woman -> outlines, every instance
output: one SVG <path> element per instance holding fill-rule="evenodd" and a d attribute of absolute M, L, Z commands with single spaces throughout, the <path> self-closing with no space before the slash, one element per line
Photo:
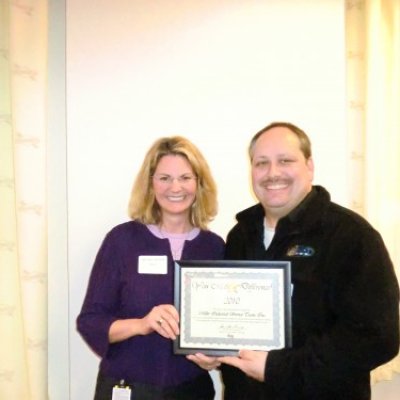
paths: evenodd
<path fill-rule="evenodd" d="M 129 207 L 131 221 L 117 226 L 108 233 L 96 257 L 82 309 L 77 320 L 78 330 L 90 347 L 102 358 L 97 381 L 95 400 L 111 400 L 119 397 L 144 400 L 149 399 L 213 399 L 215 394 L 211 378 L 207 370 L 215 368 L 218 364 L 207 359 L 197 359 L 195 364 L 185 357 L 173 354 L 172 341 L 179 333 L 179 314 L 173 305 L 174 259 L 223 259 L 224 243 L 221 238 L 207 229 L 207 225 L 217 212 L 216 188 L 207 163 L 197 148 L 189 140 L 177 136 L 158 139 L 148 151 L 133 187 Z M 121 388 L 113 388 L 120 383 Z"/>

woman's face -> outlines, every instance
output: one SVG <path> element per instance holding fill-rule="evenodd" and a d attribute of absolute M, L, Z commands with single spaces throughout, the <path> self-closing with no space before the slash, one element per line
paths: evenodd
<path fill-rule="evenodd" d="M 168 215 L 174 216 L 181 215 L 189 218 L 190 213 L 190 209 L 196 198 L 197 184 L 197 179 L 190 164 L 185 157 L 178 155 L 165 155 L 159 161 L 153 176 L 153 188 L 156 200 L 160 207 L 163 218 Z"/>

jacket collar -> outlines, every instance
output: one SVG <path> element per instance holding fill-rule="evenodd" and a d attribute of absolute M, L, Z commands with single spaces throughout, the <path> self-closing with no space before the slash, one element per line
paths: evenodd
<path fill-rule="evenodd" d="M 306 231 L 314 229 L 320 224 L 321 216 L 325 211 L 330 201 L 330 196 L 327 190 L 321 186 L 315 185 L 312 189 L 310 193 L 305 197 L 301 203 L 286 216 L 279 220 L 277 230 L 293 231 L 293 233 L 300 230 L 302 231 Z M 263 220 L 265 215 L 265 211 L 260 203 L 257 204 L 238 213 L 236 216 L 237 221 L 243 225 L 246 230 L 251 231 L 262 231 L 263 227 Z"/>

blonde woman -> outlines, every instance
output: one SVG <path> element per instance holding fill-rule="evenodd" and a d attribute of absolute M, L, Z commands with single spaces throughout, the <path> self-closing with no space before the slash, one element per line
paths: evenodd
<path fill-rule="evenodd" d="M 179 315 L 173 304 L 173 273 L 174 259 L 222 259 L 224 254 L 224 242 L 222 238 L 207 229 L 207 225 L 217 213 L 216 186 L 206 161 L 198 149 L 188 140 L 179 136 L 160 138 L 149 149 L 133 186 L 129 207 L 130 221 L 117 226 L 108 233 L 99 251 L 93 267 L 85 299 L 77 321 L 78 330 L 91 349 L 101 357 L 95 396 L 95 400 L 111 400 L 118 390 L 127 398 L 144 400 L 197 399 L 212 400 L 215 393 L 208 370 L 218 366 L 211 363 L 203 368 L 182 356 L 173 354 L 172 341 L 179 333 Z"/>

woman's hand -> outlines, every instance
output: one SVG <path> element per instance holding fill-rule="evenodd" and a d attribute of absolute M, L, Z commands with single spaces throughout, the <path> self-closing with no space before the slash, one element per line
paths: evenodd
<path fill-rule="evenodd" d="M 109 339 L 110 343 L 113 343 L 122 341 L 138 335 L 146 335 L 155 332 L 168 339 L 175 339 L 179 332 L 179 315 L 174 306 L 167 304 L 154 307 L 146 316 L 140 319 L 134 318 L 117 320 L 112 323 L 109 330 Z"/>
<path fill-rule="evenodd" d="M 186 358 L 191 361 L 195 363 L 200 367 L 204 369 L 209 371 L 214 369 L 220 366 L 221 362 L 215 357 L 210 357 L 205 355 L 201 353 L 197 353 L 195 354 L 187 355 Z"/>
<path fill-rule="evenodd" d="M 176 309 L 173 305 L 167 304 L 162 304 L 154 307 L 146 316 L 142 318 L 143 330 L 143 334 L 147 334 L 155 332 L 168 339 L 176 339 L 176 336 L 179 335 L 179 315 Z"/>

